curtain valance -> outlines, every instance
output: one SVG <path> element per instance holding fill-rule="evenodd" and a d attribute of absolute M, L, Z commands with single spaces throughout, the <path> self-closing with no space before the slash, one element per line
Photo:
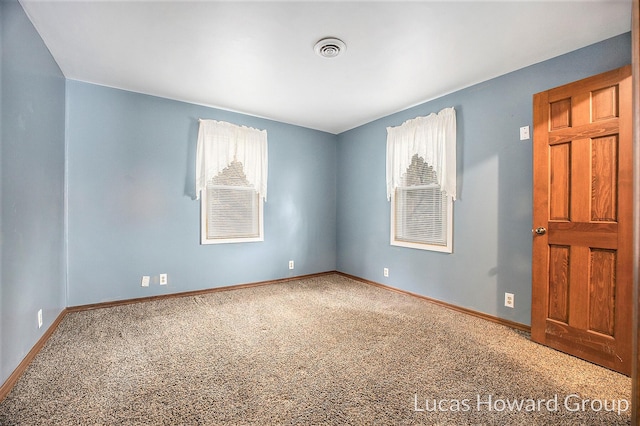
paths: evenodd
<path fill-rule="evenodd" d="M 440 189 L 455 200 L 456 196 L 456 117 L 454 108 L 447 108 L 442 110 L 437 114 L 433 113 L 425 117 L 419 117 L 407 121 L 399 126 L 387 128 L 387 147 L 386 170 L 387 197 L 389 201 L 392 194 L 398 186 L 401 186 L 403 176 L 406 172 L 411 163 L 412 157 L 416 154 L 424 160 L 435 172 Z"/>
<path fill-rule="evenodd" d="M 200 119 L 199 124 L 196 159 L 196 195 L 198 199 L 201 191 L 206 189 L 206 184 L 234 161 L 242 163 L 245 176 L 262 198 L 266 201 L 267 191 L 268 158 L 267 141 L 267 135 L 266 131 L 219 121 Z"/>

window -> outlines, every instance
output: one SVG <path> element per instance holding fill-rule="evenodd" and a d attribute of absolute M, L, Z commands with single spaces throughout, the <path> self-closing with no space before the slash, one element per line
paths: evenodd
<path fill-rule="evenodd" d="M 204 244 L 263 241 L 263 203 L 255 189 L 247 180 L 241 163 L 234 161 L 216 176 L 208 182 L 202 197 L 201 208 L 201 240 Z"/>
<path fill-rule="evenodd" d="M 393 245 L 437 251 L 451 252 L 452 229 L 449 225 L 452 221 L 452 197 L 446 195 L 439 187 L 433 167 L 425 163 L 423 159 L 416 154 L 412 157 L 412 161 L 404 176 L 401 186 L 396 187 L 391 199 L 392 215 L 391 244 Z"/>
<path fill-rule="evenodd" d="M 453 221 L 453 202 L 456 196 L 456 133 L 455 110 L 450 107 L 435 114 L 410 120 L 397 127 L 388 127 L 387 146 L 387 196 L 391 203 L 391 245 L 443 252 L 452 253 Z"/>
<path fill-rule="evenodd" d="M 211 244 L 264 241 L 263 217 L 263 205 L 266 200 L 267 174 L 267 137 L 265 131 L 212 120 L 200 120 L 200 127 L 198 136 L 196 170 L 196 198 L 201 198 L 201 244 Z"/>

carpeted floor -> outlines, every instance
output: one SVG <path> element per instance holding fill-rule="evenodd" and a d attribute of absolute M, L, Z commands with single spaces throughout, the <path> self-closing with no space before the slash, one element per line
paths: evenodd
<path fill-rule="evenodd" d="M 541 425 L 602 425 L 629 424 L 631 379 L 531 342 L 526 334 L 417 299 L 335 275 L 330 275 L 278 284 L 73 313 L 66 317 L 0 407 L 0 425 L 129 425 L 310 424 Z"/>

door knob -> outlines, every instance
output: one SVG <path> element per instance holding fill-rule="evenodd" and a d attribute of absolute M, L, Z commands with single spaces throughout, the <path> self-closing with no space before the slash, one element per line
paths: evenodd
<path fill-rule="evenodd" d="M 538 235 L 544 235 L 546 232 L 546 228 L 542 227 L 538 227 L 533 231 Z"/>

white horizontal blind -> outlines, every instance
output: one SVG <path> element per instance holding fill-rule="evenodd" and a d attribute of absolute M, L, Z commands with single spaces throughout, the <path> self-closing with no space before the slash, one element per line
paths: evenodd
<path fill-rule="evenodd" d="M 395 197 L 395 240 L 421 244 L 447 245 L 447 196 L 441 191 L 437 185 L 426 185 L 428 186 L 397 187 Z"/>
<path fill-rule="evenodd" d="M 436 174 L 432 167 L 424 162 L 424 158 L 414 155 L 409 166 L 403 175 L 401 185 L 395 189 L 392 199 L 392 233 L 391 244 L 438 251 L 451 252 L 451 211 L 452 206 L 451 197 L 442 191 L 437 183 Z"/>
<path fill-rule="evenodd" d="M 255 189 L 248 181 L 244 175 L 242 163 L 234 161 L 214 178 L 207 182 L 205 196 L 203 200 L 204 229 L 203 236 L 203 243 L 220 243 L 246 241 L 262 241 L 262 201 Z"/>
<path fill-rule="evenodd" d="M 253 188 L 211 185 L 207 185 L 208 210 L 207 215 L 207 239 L 224 239 L 255 238 L 259 237 L 259 218 L 258 211 L 259 197 Z"/>

